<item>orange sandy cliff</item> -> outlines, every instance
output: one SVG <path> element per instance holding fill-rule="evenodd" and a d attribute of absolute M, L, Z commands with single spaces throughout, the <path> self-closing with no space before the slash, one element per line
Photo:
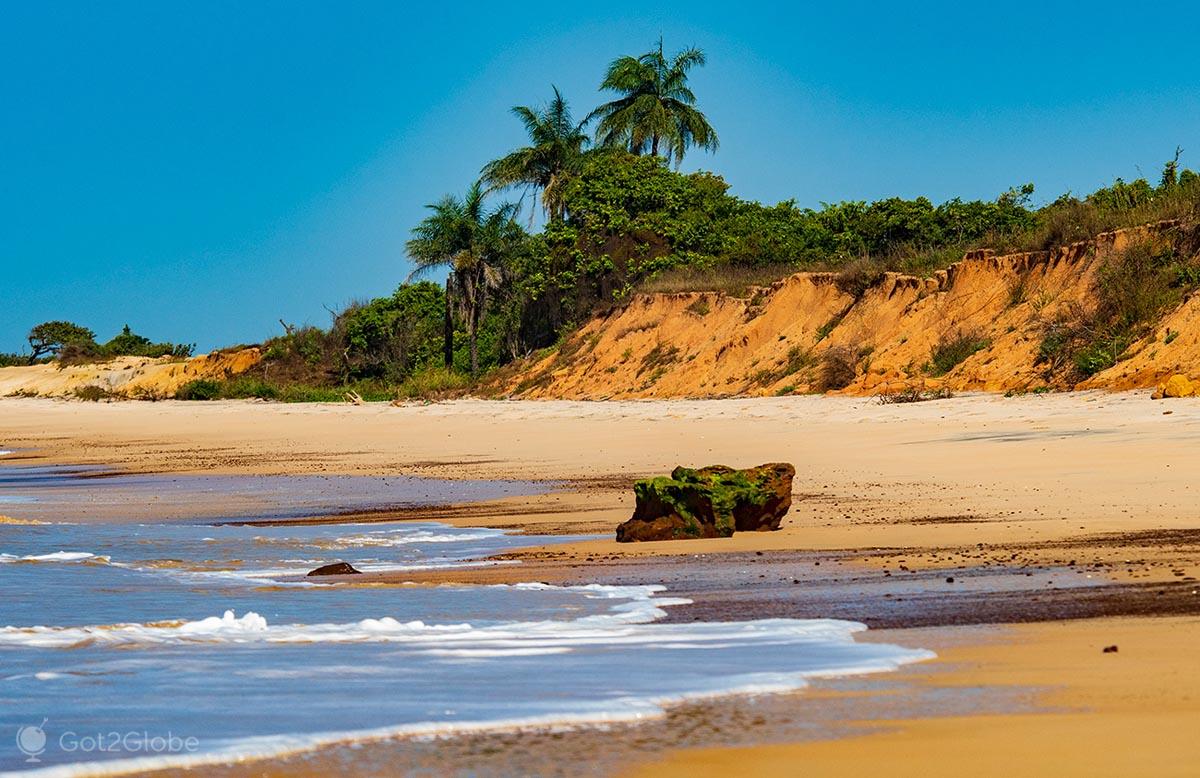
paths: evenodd
<path fill-rule="evenodd" d="M 1104 256 L 1138 241 L 1165 239 L 1176 225 L 1168 222 L 1098 235 L 1095 239 L 1051 250 L 997 256 L 990 250 L 972 252 L 948 269 L 923 278 L 891 273 L 857 299 L 839 289 L 831 273 L 798 273 L 741 298 L 715 292 L 634 295 L 625 306 L 593 319 L 549 355 L 532 360 L 499 378 L 498 393 L 517 397 L 586 399 L 750 396 L 817 391 L 822 358 L 834 349 L 852 356 L 857 375 L 843 393 L 867 395 L 913 387 L 992 391 L 1025 390 L 1037 387 L 1130 389 L 1156 386 L 1175 373 L 1200 373 L 1200 295 L 1192 295 L 1162 319 L 1147 338 L 1134 343 L 1116 365 L 1073 387 L 1047 377 L 1045 365 L 1035 364 L 1046 323 L 1073 306 L 1093 306 L 1095 273 Z M 938 378 L 927 377 L 925 367 L 940 340 L 967 332 L 989 344 Z"/>
<path fill-rule="evenodd" d="M 173 360 L 168 358 L 122 357 L 96 364 L 60 366 L 53 363 L 19 367 L 11 367 L 0 370 L 0 396 L 71 397 L 80 389 L 96 386 L 114 396 L 132 399 L 159 399 L 171 397 L 182 385 L 197 379 L 224 379 L 246 371 L 261 361 L 261 352 L 257 347 L 230 352 L 216 352 L 183 360 Z"/>

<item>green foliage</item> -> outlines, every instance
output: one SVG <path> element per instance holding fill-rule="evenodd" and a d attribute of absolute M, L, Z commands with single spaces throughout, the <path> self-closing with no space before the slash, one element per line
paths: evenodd
<path fill-rule="evenodd" d="M 661 37 L 656 48 L 638 57 L 626 56 L 613 60 L 607 71 L 600 89 L 618 93 L 619 97 L 599 107 L 589 115 L 588 120 L 599 120 L 596 135 L 601 146 L 624 148 L 634 154 L 662 155 L 667 162 L 674 160 L 677 167 L 689 147 L 696 146 L 714 152 L 719 144 L 716 133 L 702 112 L 695 108 L 696 97 L 687 84 L 689 70 L 706 64 L 705 54 L 699 48 L 689 48 L 669 57 L 665 56 Z"/>
<path fill-rule="evenodd" d="M 94 402 L 111 399 L 113 395 L 110 391 L 102 387 L 95 385 L 86 385 L 88 386 L 77 387 L 72 393 L 77 399 Z"/>
<path fill-rule="evenodd" d="M 88 348 L 95 348 L 94 331 L 68 321 L 57 320 L 42 323 L 33 327 L 27 337 L 31 350 L 29 360 L 31 364 L 45 355 L 58 355 L 64 347 L 73 346 Z"/>
<path fill-rule="evenodd" d="M 1155 187 L 1142 177 L 1129 183 L 1119 177 L 1111 186 L 1102 188 L 1082 199 L 1066 194 L 1036 212 L 1033 226 L 1004 240 L 998 241 L 996 247 L 1004 249 L 1047 249 L 1089 239 L 1102 232 L 1168 219 L 1196 219 L 1200 214 L 1200 177 L 1190 169 L 1175 173 L 1178 168 L 1178 157 L 1166 163 L 1160 185 Z"/>
<path fill-rule="evenodd" d="M 368 382 L 336 386 L 321 386 L 299 383 L 276 384 L 254 376 L 244 375 L 224 380 L 199 379 L 183 385 L 175 393 L 176 400 L 203 401 L 225 399 L 256 399 L 291 403 L 304 402 L 320 402 L 341 403 L 347 401 L 349 393 L 358 394 L 365 402 L 391 400 L 392 394 L 386 387 Z"/>
<path fill-rule="evenodd" d="M 100 354 L 106 357 L 129 356 L 138 356 L 155 358 L 170 357 L 181 359 L 191 357 L 194 351 L 194 344 L 156 343 L 145 337 L 132 332 L 129 325 L 124 325 L 122 332 L 103 345 L 99 349 Z"/>
<path fill-rule="evenodd" d="M 1085 378 L 1114 366 L 1134 341 L 1145 335 L 1161 315 L 1181 302 L 1185 293 L 1198 287 L 1196 258 L 1180 258 L 1172 247 L 1155 242 L 1133 244 L 1123 251 L 1109 256 L 1098 271 L 1095 291 L 1096 303 L 1092 309 L 1074 307 L 1046 324 L 1039 349 L 1038 362 L 1046 365 L 1051 373 L 1066 371 L 1073 378 Z"/>
<path fill-rule="evenodd" d="M 67 321 L 50 321 L 35 326 L 28 335 L 32 355 L 25 360 L 27 364 L 33 364 L 48 356 L 57 357 L 63 364 L 75 364 L 106 360 L 121 356 L 165 357 L 184 358 L 191 356 L 195 346 L 169 343 L 155 343 L 144 337 L 133 333 L 127 324 L 119 334 L 103 345 L 97 343 L 92 330 Z"/>
<path fill-rule="evenodd" d="M 564 190 L 567 219 L 550 223 L 541 234 L 548 256 L 549 286 L 573 291 L 573 310 L 565 318 L 583 316 L 594 304 L 622 297 L 635 286 L 656 291 L 723 288 L 720 279 L 741 277 L 747 268 L 762 266 L 770 271 L 762 280 L 767 283 L 804 267 L 846 266 L 838 284 L 855 297 L 879 279 L 886 268 L 915 269 L 961 257 L 962 247 L 984 237 L 1027 229 L 1036 219 L 1026 206 L 1030 188 L 1004 194 L 994 202 L 952 200 L 937 207 L 925 199 L 827 205 L 820 210 L 800 209 L 790 202 L 768 207 L 731 197 L 722 178 L 708 173 L 681 174 L 671 171 L 661 159 L 614 152 L 586 160 L 580 174 Z M 920 259 L 911 262 L 901 258 L 920 254 Z"/>
<path fill-rule="evenodd" d="M 638 371 L 639 376 L 648 371 L 654 371 L 679 361 L 680 349 L 674 345 L 659 343 L 655 345 L 642 359 Z"/>
<path fill-rule="evenodd" d="M 818 364 L 818 360 L 809 349 L 797 345 L 790 348 L 786 356 L 782 362 L 773 368 L 760 370 L 750 376 L 750 383 L 758 385 L 768 385 Z M 785 394 L 793 392 L 796 387 L 792 386 Z"/>
<path fill-rule="evenodd" d="M 438 285 L 428 282 L 400 286 L 392 296 L 373 300 L 367 303 L 350 307 L 339 315 L 335 329 L 340 327 L 344 343 L 344 374 L 349 380 L 377 379 L 389 382 L 400 382 L 417 370 L 430 366 L 441 359 L 444 316 L 444 293 Z"/>
<path fill-rule="evenodd" d="M 866 260 L 857 260 L 847 264 L 837 275 L 833 281 L 840 291 L 858 300 L 870 289 L 884 279 L 885 271 L 879 265 Z"/>
<path fill-rule="evenodd" d="M 927 370 L 931 376 L 938 376 L 945 375 L 972 355 L 990 346 L 990 341 L 973 332 L 958 332 L 944 336 L 934 348 Z"/>
<path fill-rule="evenodd" d="M 396 388 L 396 397 L 400 399 L 434 399 L 461 394 L 471 387 L 471 377 L 460 372 L 437 367 L 429 367 L 412 375 Z"/>
<path fill-rule="evenodd" d="M 727 186 L 721 178 L 707 174 L 683 175 L 670 171 L 660 157 L 637 157 L 618 151 L 589 158 L 581 174 L 565 188 L 566 220 L 549 223 L 541 235 L 547 257 L 544 288 L 557 291 L 565 320 L 585 317 L 596 304 L 623 298 L 633 287 L 666 270 L 685 267 L 697 271 L 715 265 L 728 243 L 721 231 L 722 220 L 730 217 L 738 202 L 724 194 Z"/>
<path fill-rule="evenodd" d="M 541 111 L 525 106 L 513 107 L 512 112 L 523 123 L 532 145 L 518 149 L 499 159 L 489 163 L 482 169 L 482 181 L 492 189 L 522 186 L 541 192 L 544 213 L 550 218 L 561 218 L 563 214 L 562 190 L 567 181 L 578 173 L 583 161 L 584 148 L 589 139 L 581 125 L 574 122 L 567 102 L 557 87 L 553 87 L 554 97 Z"/>
<path fill-rule="evenodd" d="M 346 348 L 342 331 L 335 318 L 334 326 L 327 331 L 314 326 L 298 327 L 284 324 L 285 334 L 269 339 L 261 345 L 263 360 L 254 370 L 253 375 L 272 385 L 297 384 L 322 385 L 333 385 L 347 381 Z"/>
<path fill-rule="evenodd" d="M 1074 366 L 1078 375 L 1082 377 L 1088 377 L 1114 366 L 1132 343 L 1132 337 L 1128 334 L 1119 333 L 1111 335 L 1106 335 L 1083 345 L 1072 357 Z"/>
<path fill-rule="evenodd" d="M 416 264 L 415 275 L 441 267 L 450 268 L 449 291 L 466 329 L 470 352 L 471 375 L 477 375 L 480 368 L 478 347 L 479 329 L 494 292 L 509 285 L 505 266 L 510 257 L 524 250 L 529 237 L 513 220 L 517 206 L 507 202 L 490 209 L 485 204 L 485 194 L 480 183 L 475 182 L 462 200 L 450 195 L 427 207 L 433 212 L 414 228 L 405 249 Z"/>
<path fill-rule="evenodd" d="M 311 326 L 298 327 L 285 325 L 285 333 L 262 344 L 263 360 L 248 372 L 226 380 L 198 379 L 182 386 L 175 395 L 180 400 L 257 399 L 285 402 L 344 402 L 351 391 L 369 402 L 395 399 L 398 386 L 401 396 L 438 396 L 470 386 L 470 381 L 458 373 L 442 370 L 444 295 L 439 285 L 427 282 L 401 285 L 392 295 L 351 305 L 336 316 L 329 330 Z M 496 365 L 501 355 L 503 328 L 499 317 L 491 311 L 480 323 L 481 366 Z M 462 372 L 469 371 L 470 353 L 466 338 L 459 337 L 454 357 Z"/>
<path fill-rule="evenodd" d="M 26 354 L 8 353 L 0 353 L 0 367 L 25 366 L 32 364 L 46 363 L 51 357 L 45 356 L 31 360 L 30 356 Z"/>
<path fill-rule="evenodd" d="M 175 399 L 179 400 L 202 401 L 218 399 L 222 392 L 222 382 L 210 379 L 198 379 L 187 383 L 176 390 Z"/>

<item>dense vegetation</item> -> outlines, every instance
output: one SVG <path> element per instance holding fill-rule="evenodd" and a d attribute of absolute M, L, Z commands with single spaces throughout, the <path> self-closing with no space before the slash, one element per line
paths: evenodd
<path fill-rule="evenodd" d="M 613 97 L 577 122 L 568 101 L 556 87 L 546 105 L 513 108 L 529 137 L 528 144 L 482 166 L 480 180 L 431 204 L 428 217 L 414 227 L 406 248 L 418 275 L 446 271 L 445 284 L 408 280 L 390 296 L 352 305 L 337 315 L 328 329 L 286 326 L 284 334 L 263 344 L 266 359 L 249 375 L 229 382 L 199 382 L 182 393 L 195 399 L 250 396 L 279 399 L 336 399 L 351 390 L 368 399 L 456 391 L 489 370 L 554 344 L 601 306 L 619 304 L 634 291 L 721 290 L 736 294 L 804 268 L 836 270 L 841 288 L 859 295 L 890 270 L 926 274 L 956 261 L 970 248 L 1041 249 L 1088 238 L 1101 231 L 1168 218 L 1196 219 L 1200 205 L 1200 175 L 1180 168 L 1178 151 L 1157 182 L 1121 180 L 1083 197 L 1067 194 L 1041 207 L 1034 206 L 1032 183 L 1012 188 L 991 200 L 952 199 L 937 205 L 926 198 L 841 202 L 808 209 L 791 200 L 769 206 L 736 197 L 718 174 L 678 172 L 679 164 L 691 149 L 717 150 L 717 132 L 698 107 L 687 76 L 706 61 L 702 51 L 693 48 L 668 56 L 660 43 L 644 55 L 619 57 L 609 65 L 600 86 Z M 1102 303 L 1094 319 L 1056 322 L 1042 347 L 1044 361 L 1055 371 L 1069 363 L 1083 375 L 1101 369 L 1143 328 L 1148 309 L 1159 310 L 1178 296 L 1167 278 L 1180 270 L 1170 261 L 1155 257 L 1130 260 L 1132 270 L 1115 267 L 1102 281 L 1114 299 Z M 151 342 L 126 331 L 101 347 L 89 333 L 61 330 L 30 338 L 33 359 L 57 356 L 60 360 L 127 353 L 182 355 L 189 348 Z M 973 333 L 958 333 L 931 355 L 930 372 L 945 372 L 982 346 Z M 846 370 L 831 362 L 824 369 L 826 386 L 844 384 Z M 1144 302 L 1128 287 L 1145 282 L 1155 288 Z M 506 191 L 534 195 L 515 204 L 498 198 Z"/>
<path fill-rule="evenodd" d="M 163 342 L 159 344 L 133 332 L 127 324 L 121 332 L 105 343 L 98 343 L 92 330 L 69 321 L 56 320 L 42 323 L 33 327 L 27 337 L 30 350 L 29 354 L 0 354 L 0 367 L 35 364 L 57 359 L 61 364 L 78 364 L 104 361 L 118 357 L 127 356 L 187 358 L 192 355 L 195 346 Z"/>
<path fill-rule="evenodd" d="M 1178 305 L 1187 293 L 1200 287 L 1200 259 L 1197 245 L 1171 245 L 1158 242 L 1146 242 L 1134 244 L 1108 258 L 1098 272 L 1095 307 L 1073 306 L 1046 324 L 1037 359 L 1045 366 L 1048 375 L 1065 375 L 1073 381 L 1081 380 L 1114 366 L 1134 341 L 1147 335 L 1160 315 Z M 1166 334 L 1167 343 L 1179 334 L 1175 332 Z"/>

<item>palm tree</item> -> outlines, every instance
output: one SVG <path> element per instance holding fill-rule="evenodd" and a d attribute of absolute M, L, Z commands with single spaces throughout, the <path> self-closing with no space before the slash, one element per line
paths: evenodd
<path fill-rule="evenodd" d="M 633 154 L 663 154 L 678 167 L 688 147 L 697 146 L 711 152 L 718 148 L 717 135 L 705 116 L 694 107 L 695 96 L 687 85 L 688 70 L 706 63 L 705 53 L 697 48 L 688 48 L 669 59 L 665 56 L 661 37 L 657 49 L 637 57 L 628 56 L 617 58 L 610 65 L 600 88 L 620 93 L 621 97 L 599 107 L 588 116 L 584 123 L 599 119 L 595 138 L 601 145 L 627 147 Z"/>
<path fill-rule="evenodd" d="M 542 207 L 548 218 L 561 218 L 564 213 L 562 191 L 567 178 L 579 170 L 583 157 L 583 149 L 590 139 L 580 124 L 574 123 L 568 103 L 557 87 L 553 87 L 554 98 L 541 111 L 525 106 L 514 106 L 511 112 L 521 120 L 532 143 L 488 164 L 482 169 L 482 180 L 492 190 L 519 185 L 541 192 Z"/>
<path fill-rule="evenodd" d="M 466 324 L 469 342 L 472 375 L 478 374 L 478 329 L 488 302 L 490 292 L 502 283 L 504 260 L 524 234 L 513 220 L 516 210 L 515 204 L 504 203 L 490 210 L 485 207 L 485 194 L 481 184 L 476 182 L 468 190 L 463 200 L 449 194 L 438 202 L 427 207 L 433 212 L 414 228 L 405 249 L 416 265 L 409 279 L 438 267 L 448 266 L 451 272 L 447 282 L 447 311 L 452 304 Z M 448 327 L 446 351 L 452 353 L 452 328 Z"/>

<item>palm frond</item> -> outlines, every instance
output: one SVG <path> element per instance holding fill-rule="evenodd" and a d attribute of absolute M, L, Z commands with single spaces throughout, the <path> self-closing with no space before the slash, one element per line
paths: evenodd
<path fill-rule="evenodd" d="M 691 46 L 667 59 L 661 37 L 654 49 L 638 57 L 624 56 L 611 61 L 600 89 L 619 93 L 620 97 L 600 105 L 585 118 L 584 124 L 596 123 L 595 140 L 598 145 L 610 147 L 621 146 L 635 153 L 651 152 L 664 154 L 667 159 L 678 165 L 689 147 L 696 146 L 712 152 L 717 148 L 716 134 L 704 115 L 694 108 L 696 97 L 687 84 L 688 71 L 706 63 L 706 56 L 701 49 Z"/>

